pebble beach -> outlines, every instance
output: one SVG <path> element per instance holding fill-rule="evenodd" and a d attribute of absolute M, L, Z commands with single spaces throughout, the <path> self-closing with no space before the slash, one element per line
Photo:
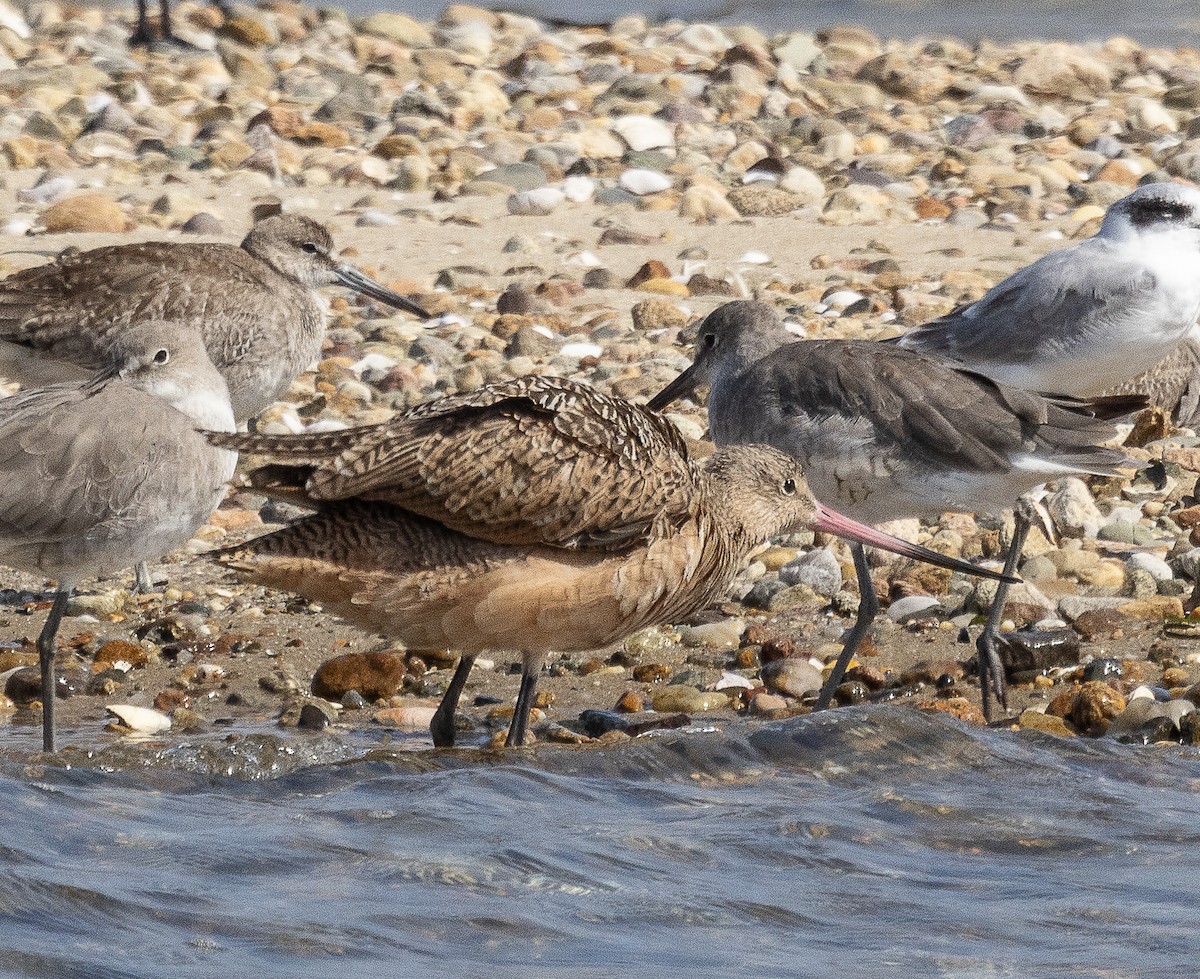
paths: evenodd
<path fill-rule="evenodd" d="M 887 339 L 970 300 L 1044 252 L 1094 233 L 1106 207 L 1144 181 L 1200 177 L 1200 52 L 1147 47 L 1118 36 L 1100 44 L 960 42 L 950 38 L 882 39 L 857 26 L 766 35 L 754 27 L 622 18 L 604 27 L 549 27 L 529 18 L 454 4 L 431 23 L 393 12 L 357 17 L 283 2 L 221 10 L 187 2 L 174 8 L 182 48 L 128 49 L 129 15 L 49 2 L 0 10 L 0 273 L 43 262 L 66 248 L 146 240 L 240 240 L 256 217 L 283 209 L 327 221 L 344 255 L 436 316 L 425 325 L 333 292 L 324 358 L 256 422 L 260 432 L 318 431 L 377 421 L 433 397 L 532 372 L 572 377 L 640 403 L 690 362 L 690 327 L 723 301 L 753 296 L 775 304 L 799 337 Z M 87 588 L 71 603 L 61 636 L 70 695 L 59 709 L 65 740 L 84 752 L 133 732 L 161 739 L 223 737 L 230 731 L 296 729 L 419 746 L 454 658 L 420 658 L 338 623 L 316 606 L 240 584 L 201 556 L 288 520 L 296 511 L 237 489 L 187 549 L 164 562 L 161 594 L 131 596 L 132 575 Z M 1200 439 L 1156 414 L 1139 422 L 1129 454 L 1150 465 L 1132 481 L 1062 479 L 1045 500 L 1061 539 L 1034 533 L 1009 607 L 1008 666 L 1016 684 L 1010 726 L 1069 736 L 1200 744 L 1200 653 L 1190 615 L 1200 564 Z M 728 601 L 693 622 L 646 630 L 613 648 L 555 661 L 545 679 L 534 730 L 543 742 L 616 744 L 644 732 L 699 723 L 723 728 L 804 714 L 858 602 L 844 546 L 805 534 L 774 542 L 741 575 Z M 887 701 L 982 724 L 967 627 L 978 623 L 992 592 L 986 583 L 880 557 L 875 582 L 890 604 L 838 697 L 843 705 Z M 7 741 L 31 750 L 38 718 L 34 637 L 47 607 L 44 582 L 13 575 L 0 595 L 0 713 Z M 997 559 L 1012 521 L 950 513 L 934 526 L 900 521 L 890 530 L 956 557 Z M 506 727 L 518 679 L 501 657 L 476 672 L 463 703 L 476 745 Z M 685 404 L 670 416 L 704 455 L 704 408 Z"/>

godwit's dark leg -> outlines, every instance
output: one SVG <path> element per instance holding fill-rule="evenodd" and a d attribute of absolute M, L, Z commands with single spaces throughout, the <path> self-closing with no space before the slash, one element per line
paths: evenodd
<path fill-rule="evenodd" d="M 56 682 L 54 661 L 56 646 L 56 636 L 68 601 L 73 589 L 60 583 L 60 587 L 56 595 L 46 621 L 36 643 L 39 655 L 43 720 L 43 746 L 45 751 L 52 753 L 55 749 L 55 706 Z"/>
<path fill-rule="evenodd" d="M 455 740 L 455 713 L 464 687 L 475 661 L 475 656 L 461 656 L 448 687 L 430 724 L 430 730 L 434 747 L 452 747 Z"/>
<path fill-rule="evenodd" d="M 820 692 L 814 710 L 819 711 L 829 708 L 836 688 L 840 685 L 854 654 L 879 611 L 879 601 L 872 581 L 864 547 L 858 543 L 850 543 L 860 594 L 859 608 L 854 625 L 846 639 L 842 650 L 830 674 Z"/>
<path fill-rule="evenodd" d="M 174 40 L 170 8 L 170 0 L 160 0 L 160 13 L 161 37 L 165 40 Z"/>
<path fill-rule="evenodd" d="M 525 660 L 513 717 L 510 726 L 506 741 L 507 747 L 524 746 L 526 739 L 530 712 L 533 706 L 535 692 L 539 674 L 545 658 L 540 656 L 535 663 L 527 656 Z"/>
<path fill-rule="evenodd" d="M 977 643 L 977 650 L 983 711 L 986 720 L 991 721 L 990 689 L 994 694 L 996 701 L 1007 711 L 1007 688 L 1003 669 L 998 650 L 999 629 L 1003 618 L 1008 588 L 1008 582 L 1000 581 L 984 630 Z M 1019 506 L 1016 511 L 1013 537 L 1005 560 L 1004 573 L 1010 578 L 1015 574 L 1023 549 L 1030 525 L 1029 519 Z"/>

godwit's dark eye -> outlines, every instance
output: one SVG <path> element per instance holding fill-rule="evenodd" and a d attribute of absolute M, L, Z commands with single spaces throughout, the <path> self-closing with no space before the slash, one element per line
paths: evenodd
<path fill-rule="evenodd" d="M 781 490 L 784 495 L 791 496 L 795 494 L 796 490 L 796 485 L 794 479 L 788 478 L 782 483 Z"/>
<path fill-rule="evenodd" d="M 711 333 L 707 333 L 703 335 L 703 343 L 706 348 L 711 348 L 715 346 L 716 342 L 715 334 Z"/>
<path fill-rule="evenodd" d="M 311 242 L 307 242 L 301 245 L 303 252 L 310 254 L 317 254 L 319 250 L 317 245 Z"/>
<path fill-rule="evenodd" d="M 169 351 L 165 349 L 159 349 L 155 354 L 153 358 L 153 362 L 158 365 L 164 365 L 169 361 L 170 357 Z"/>

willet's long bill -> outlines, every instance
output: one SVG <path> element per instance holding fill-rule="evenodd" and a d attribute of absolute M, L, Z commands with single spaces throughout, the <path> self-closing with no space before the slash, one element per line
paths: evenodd
<path fill-rule="evenodd" d="M 350 264 L 332 257 L 333 241 L 324 225 L 300 215 L 276 215 L 258 222 L 239 246 L 217 243 L 152 242 L 117 245 L 67 253 L 54 262 L 18 272 L 0 282 L 0 342 L 0 374 L 20 381 L 27 371 L 43 376 L 46 366 L 29 358 L 56 361 L 63 379 L 76 379 L 106 363 L 109 350 L 123 332 L 147 320 L 167 320 L 198 330 L 209 357 L 226 380 L 236 421 L 252 418 L 285 393 L 288 387 L 320 354 L 328 308 L 316 288 L 337 284 L 425 319 L 429 314 L 417 304 L 378 283 Z"/>
<path fill-rule="evenodd" d="M 299 593 L 368 630 L 401 639 L 410 650 L 456 649 L 462 658 L 430 727 L 435 745 L 453 744 L 455 709 L 475 657 L 484 652 L 521 651 L 522 677 L 507 744 L 523 745 L 537 678 L 548 652 L 600 648 L 644 626 L 683 619 L 721 596 L 752 549 L 791 526 L 808 526 L 957 569 L 996 576 L 852 522 L 812 499 L 800 463 L 767 446 L 732 446 L 718 452 L 703 469 L 689 458 L 684 441 L 670 423 L 630 403 L 568 380 L 532 377 L 436 400 L 381 425 L 310 436 L 213 435 L 213 443 L 264 456 L 271 461 L 250 475 L 261 491 L 319 508 L 316 514 L 222 554 L 220 558 L 256 583 Z"/>
<path fill-rule="evenodd" d="M 1144 399 L 1112 399 L 1101 404 L 1049 398 L 998 383 L 943 359 L 872 341 L 796 340 L 767 303 L 741 300 L 720 306 L 699 325 L 693 364 L 648 404 L 656 411 L 706 383 L 711 386 L 708 403 L 710 433 L 717 445 L 765 442 L 801 461 L 816 498 L 835 504 L 866 524 L 908 517 L 937 518 L 948 509 L 991 514 L 1011 507 L 1019 496 L 1052 477 L 1075 473 L 1115 475 L 1129 463 L 1120 452 L 1098 446 L 1116 433 L 1097 413 L 1129 410 L 1144 403 Z M 817 703 L 825 708 L 879 606 L 861 544 L 852 547 L 862 600 L 856 622 Z M 980 642 L 980 674 L 985 715 L 989 713 L 989 683 L 1003 705 L 1007 697 L 995 642 L 1007 593 L 1002 583 Z M 1011 578 L 1023 545 L 1026 522 L 1020 518 L 1004 570 Z"/>
<path fill-rule="evenodd" d="M 57 579 L 58 591 L 37 643 L 41 668 L 44 748 L 54 751 L 55 639 L 68 599 L 81 579 L 122 569 L 148 558 L 155 558 L 187 541 L 218 505 L 236 464 L 236 453 L 211 446 L 196 428 L 234 430 L 234 420 L 224 381 L 208 359 L 198 335 L 191 329 L 163 323 L 147 323 L 122 332 L 112 346 L 113 365 L 84 385 L 57 385 L 24 391 L 0 402 L 0 564 Z"/>
<path fill-rule="evenodd" d="M 908 332 L 895 342 L 908 349 L 950 357 L 1003 383 L 1039 391 L 1085 398 L 1101 395 L 1156 367 L 1187 338 L 1200 339 L 1196 326 L 1200 302 L 1200 190 L 1176 183 L 1145 185 L 1110 206 L 1096 236 L 1046 255 L 1002 281 L 977 301 Z"/>

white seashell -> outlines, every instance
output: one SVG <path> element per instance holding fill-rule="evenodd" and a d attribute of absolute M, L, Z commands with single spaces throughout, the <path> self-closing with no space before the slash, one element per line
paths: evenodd
<path fill-rule="evenodd" d="M 548 339 L 555 339 L 555 333 L 549 328 L 542 324 L 534 324 L 529 328 L 534 332 Z"/>
<path fill-rule="evenodd" d="M 368 353 L 349 367 L 350 371 L 360 378 L 365 374 L 370 375 L 386 374 L 399 363 L 394 359 L 379 353 Z"/>
<path fill-rule="evenodd" d="M 599 267 L 604 263 L 593 253 L 589 251 L 579 251 L 568 254 L 563 260 L 565 264 L 586 267 Z"/>
<path fill-rule="evenodd" d="M 75 180 L 67 176 L 60 175 L 40 182 L 30 188 L 17 191 L 15 197 L 22 202 L 41 204 L 51 204 L 61 199 L 77 189 L 78 185 Z"/>
<path fill-rule="evenodd" d="M 7 235 L 16 236 L 24 236 L 33 226 L 33 221 L 28 218 L 22 217 L 15 217 L 0 227 L 0 231 Z"/>
<path fill-rule="evenodd" d="M 564 192 L 558 189 L 550 187 L 544 187 L 515 193 L 508 198 L 508 209 L 511 214 L 521 216 L 546 216 L 553 212 L 566 198 Z"/>
<path fill-rule="evenodd" d="M 771 257 L 765 253 L 760 251 L 751 251 L 742 255 L 737 261 L 742 264 L 764 265 L 772 262 Z"/>
<path fill-rule="evenodd" d="M 596 188 L 594 180 L 585 176 L 572 176 L 564 179 L 561 183 L 561 190 L 567 199 L 576 203 L 583 203 L 589 200 L 594 196 Z"/>
<path fill-rule="evenodd" d="M 632 151 L 674 147 L 675 143 L 673 128 L 663 120 L 647 115 L 627 115 L 616 118 L 612 123 L 612 127 Z"/>
<path fill-rule="evenodd" d="M 792 320 L 785 320 L 783 324 L 785 330 L 792 334 L 803 338 L 808 336 L 806 328 L 801 324 Z"/>
<path fill-rule="evenodd" d="M 839 312 L 864 298 L 862 294 L 853 290 L 845 289 L 836 291 L 824 297 L 823 302 L 827 308 L 835 310 Z"/>
<path fill-rule="evenodd" d="M 1136 699 L 1145 699 L 1156 700 L 1154 693 L 1147 685 L 1138 685 L 1128 696 L 1127 701 L 1132 701 Z"/>
<path fill-rule="evenodd" d="M 739 674 L 727 671 L 723 671 L 721 678 L 714 684 L 714 689 L 718 691 L 728 689 L 753 689 L 755 684 L 747 678 Z"/>
<path fill-rule="evenodd" d="M 156 710 L 139 706 L 123 704 L 116 705 L 106 705 L 105 709 L 120 721 L 122 725 L 139 734 L 156 734 L 170 729 L 172 723 L 170 717 Z"/>
<path fill-rule="evenodd" d="M 603 348 L 597 344 L 585 342 L 575 342 L 564 345 L 559 352 L 562 356 L 581 359 L 587 357 L 601 357 L 603 353 Z"/>
<path fill-rule="evenodd" d="M 635 168 L 624 172 L 619 179 L 619 184 L 622 189 L 639 196 L 660 192 L 672 187 L 672 180 L 666 175 L 654 170 Z"/>

